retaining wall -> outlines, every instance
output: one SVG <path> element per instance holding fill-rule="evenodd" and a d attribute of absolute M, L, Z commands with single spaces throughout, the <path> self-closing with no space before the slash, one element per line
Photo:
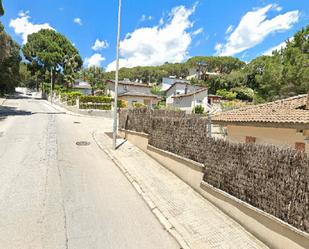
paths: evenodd
<path fill-rule="evenodd" d="M 146 118 L 147 122 L 141 122 L 144 118 L 142 114 L 136 116 L 132 113 L 127 113 L 125 118 L 121 112 L 121 127 L 128 129 L 125 122 L 128 116 L 134 121 L 129 128 L 135 130 L 134 124 L 142 123 L 144 132 L 149 134 L 149 145 L 162 151 L 169 152 L 195 161 L 204 164 L 205 172 L 203 177 L 204 187 L 197 190 L 242 224 L 255 235 L 275 248 L 280 248 L 283 244 L 290 246 L 286 248 L 307 248 L 309 241 L 308 233 L 309 229 L 309 160 L 308 155 L 291 149 L 287 149 L 271 146 L 248 144 L 236 144 L 221 140 L 212 139 L 207 137 L 207 119 L 194 116 L 187 117 L 155 116 L 148 112 Z M 220 197 L 214 195 L 214 191 L 205 187 L 205 184 L 227 193 L 241 203 L 242 208 L 235 208 L 236 203 L 222 201 Z M 173 172 L 185 180 L 174 167 L 169 167 Z M 163 161 L 170 156 L 166 155 L 161 158 L 157 156 L 157 160 Z M 285 222 L 300 230 L 291 228 Z M 192 186 L 196 188 L 196 184 L 189 184 Z M 250 207 L 250 213 L 246 208 Z M 273 233 L 273 239 L 269 236 Z M 255 210 L 263 210 L 259 212 Z"/>

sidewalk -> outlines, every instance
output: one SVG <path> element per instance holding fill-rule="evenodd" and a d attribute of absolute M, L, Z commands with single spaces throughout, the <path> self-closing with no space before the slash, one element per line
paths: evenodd
<path fill-rule="evenodd" d="M 199 249 L 218 248 L 234 249 L 268 248 L 237 223 L 196 192 L 180 179 L 149 156 L 127 141 L 116 151 L 110 150 L 112 141 L 108 136 L 103 133 L 94 133 L 94 138 L 103 151 L 109 155 L 126 176 L 146 202 L 152 211 L 167 230 L 176 238 L 183 248 Z"/>

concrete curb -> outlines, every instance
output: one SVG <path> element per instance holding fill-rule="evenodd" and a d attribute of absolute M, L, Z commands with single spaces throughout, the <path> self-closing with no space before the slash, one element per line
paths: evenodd
<path fill-rule="evenodd" d="M 132 185 L 147 205 L 151 211 L 166 231 L 177 241 L 180 246 L 180 249 L 192 249 L 181 235 L 176 229 L 169 221 L 167 217 L 163 214 L 153 201 L 147 192 L 144 191 L 139 183 L 127 170 L 117 158 L 112 155 L 112 150 L 108 149 L 101 145 L 96 136 L 96 132 L 92 132 L 92 136 L 94 140 L 98 146 L 113 162 L 121 171 Z"/>
<path fill-rule="evenodd" d="M 44 99 L 43 102 L 52 107 L 56 110 L 61 112 L 65 112 L 67 114 L 73 116 L 84 117 L 88 117 L 90 116 L 78 114 L 71 111 L 54 103 L 55 102 L 51 103 L 50 102 L 50 101 Z"/>
<path fill-rule="evenodd" d="M 57 101 L 55 101 L 52 103 L 51 104 L 49 100 L 44 99 L 45 103 L 57 110 L 60 111 L 64 112 L 69 115 L 74 116 L 82 117 L 97 118 L 104 118 L 108 119 L 110 117 L 106 117 L 97 115 L 92 115 L 82 114 L 71 110 L 61 105 L 57 104 Z"/>

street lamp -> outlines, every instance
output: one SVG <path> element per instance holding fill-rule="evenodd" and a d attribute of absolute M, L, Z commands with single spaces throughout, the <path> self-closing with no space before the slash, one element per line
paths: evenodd
<path fill-rule="evenodd" d="M 114 101 L 114 112 L 113 132 L 113 149 L 116 150 L 117 148 L 117 126 L 118 122 L 117 122 L 118 96 L 118 91 L 119 71 L 119 54 L 120 42 L 120 38 L 121 18 L 121 8 L 122 0 L 119 0 L 118 13 L 118 24 L 117 37 L 116 56 L 116 63 L 115 82 Z"/>
<path fill-rule="evenodd" d="M 53 99 L 53 67 L 51 67 L 51 80 L 50 95 L 50 102 L 52 103 L 53 102 L 52 97 Z"/>

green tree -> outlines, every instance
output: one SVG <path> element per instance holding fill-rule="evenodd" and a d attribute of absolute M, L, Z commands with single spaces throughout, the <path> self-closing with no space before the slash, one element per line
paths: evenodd
<path fill-rule="evenodd" d="M 47 29 L 43 29 L 36 33 L 34 33 L 28 36 L 28 40 L 26 44 L 22 50 L 25 57 L 30 63 L 37 65 L 43 70 L 48 72 L 52 71 L 58 73 L 62 73 L 66 74 L 70 63 L 70 74 L 72 71 L 77 72 L 82 65 L 82 61 L 78 51 L 67 38 L 63 35 L 53 30 Z"/>
<path fill-rule="evenodd" d="M 21 59 L 19 53 L 19 48 L 18 44 L 14 41 L 12 39 L 4 30 L 3 26 L 0 21 L 0 94 L 8 93 L 13 92 L 19 81 L 19 64 Z"/>
<path fill-rule="evenodd" d="M 0 0 L 0 16 L 3 16 L 4 14 L 4 9 L 2 4 L 2 0 Z"/>
<path fill-rule="evenodd" d="M 281 95 L 285 96 L 289 96 L 308 92 L 309 88 L 309 24 L 308 26 L 295 34 L 293 39 L 287 42 L 287 45 L 285 49 L 281 51 L 281 55 L 283 64 L 282 82 L 285 83 L 280 90 Z"/>
<path fill-rule="evenodd" d="M 237 93 L 235 92 L 229 91 L 225 89 L 219 89 L 218 91 L 217 89 L 216 95 L 221 96 L 225 99 L 229 100 L 233 100 L 236 99 L 237 95 Z"/>
<path fill-rule="evenodd" d="M 222 74 L 228 74 L 234 70 L 238 70 L 245 66 L 245 63 L 240 60 L 237 58 L 226 56 L 197 56 L 189 59 L 186 63 L 189 68 L 196 67 L 198 62 L 199 63 L 201 62 L 205 63 L 206 71 L 211 72 L 217 71 L 218 72 Z"/>
<path fill-rule="evenodd" d="M 244 70 L 246 76 L 246 80 L 245 85 L 250 88 L 256 89 L 258 95 L 265 99 L 270 101 L 276 99 L 280 97 L 280 90 L 283 84 L 282 79 L 282 75 L 283 67 L 280 56 L 276 54 L 272 56 L 261 56 L 255 59 L 248 64 Z"/>
<path fill-rule="evenodd" d="M 94 91 L 97 89 L 103 90 L 104 88 L 105 90 L 104 77 L 104 69 L 103 69 L 99 67 L 92 66 L 92 67 L 82 69 L 80 72 L 80 74 L 83 80 L 87 81 L 91 86 L 92 90 L 92 95 L 94 95 Z"/>

